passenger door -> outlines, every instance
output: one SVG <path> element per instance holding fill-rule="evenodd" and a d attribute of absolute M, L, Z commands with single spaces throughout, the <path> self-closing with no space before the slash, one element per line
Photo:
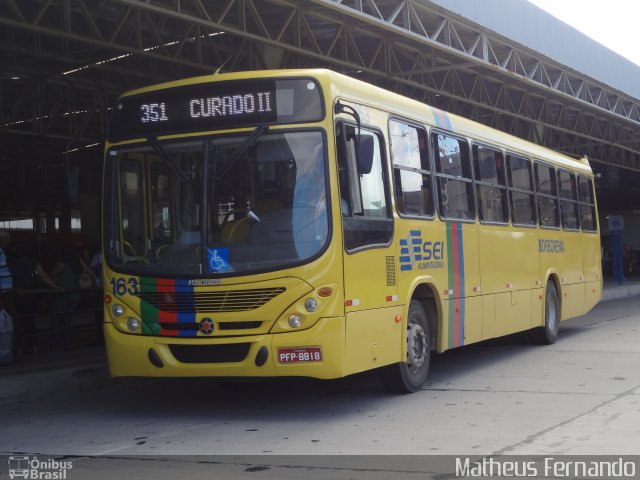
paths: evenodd
<path fill-rule="evenodd" d="M 346 353 L 348 374 L 399 361 L 402 329 L 395 319 L 401 310 L 398 305 L 395 258 L 392 244 L 393 226 L 390 203 L 388 175 L 384 153 L 385 149 L 382 134 L 362 127 L 359 138 L 356 126 L 340 122 L 337 127 L 337 143 L 344 249 L 344 284 L 346 320 Z"/>

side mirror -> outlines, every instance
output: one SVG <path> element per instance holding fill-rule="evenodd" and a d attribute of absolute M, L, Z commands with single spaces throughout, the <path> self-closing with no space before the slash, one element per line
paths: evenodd
<path fill-rule="evenodd" d="M 370 174 L 373 165 L 374 149 L 374 139 L 372 135 L 359 135 L 358 148 L 356 158 L 358 174 Z"/>

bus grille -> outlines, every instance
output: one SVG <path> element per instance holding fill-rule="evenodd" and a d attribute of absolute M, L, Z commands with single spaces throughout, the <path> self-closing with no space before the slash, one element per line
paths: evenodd
<path fill-rule="evenodd" d="M 161 311 L 170 312 L 198 312 L 205 313 L 246 311 L 257 309 L 285 291 L 284 287 L 258 289 L 205 292 L 147 292 L 139 293 L 139 298 Z"/>
<path fill-rule="evenodd" d="M 251 343 L 240 343 L 236 344 L 202 345 L 192 345 L 170 344 L 169 348 L 173 356 L 181 363 L 219 363 L 242 362 L 246 357 L 250 348 Z"/>
<path fill-rule="evenodd" d="M 218 330 L 247 330 L 261 328 L 263 321 L 237 321 L 235 322 L 219 322 L 215 325 Z M 195 334 L 198 332 L 200 327 L 199 323 L 181 323 L 183 322 L 176 323 L 160 322 L 160 327 L 164 330 L 176 332 L 187 331 Z"/>

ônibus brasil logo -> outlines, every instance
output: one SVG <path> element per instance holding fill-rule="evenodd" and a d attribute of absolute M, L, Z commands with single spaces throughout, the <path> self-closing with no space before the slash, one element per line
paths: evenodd
<path fill-rule="evenodd" d="M 67 471 L 73 468 L 72 462 L 53 459 L 40 460 L 35 456 L 10 456 L 8 460 L 9 472 L 9 476 L 10 480 L 17 479 L 50 480 L 63 480 L 67 479 Z"/>

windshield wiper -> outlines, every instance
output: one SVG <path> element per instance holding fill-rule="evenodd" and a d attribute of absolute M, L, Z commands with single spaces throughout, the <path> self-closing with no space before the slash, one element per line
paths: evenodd
<path fill-rule="evenodd" d="M 261 124 L 245 139 L 243 143 L 238 150 L 231 159 L 226 164 L 224 169 L 220 174 L 216 173 L 215 177 L 216 181 L 222 179 L 234 165 L 246 152 L 258 139 L 261 136 L 268 131 L 269 127 L 267 124 Z"/>
<path fill-rule="evenodd" d="M 176 176 L 184 183 L 189 183 L 190 181 L 189 177 L 172 162 L 171 159 L 158 141 L 157 137 L 153 136 L 147 137 L 147 142 L 151 145 L 154 150 L 169 167 Z"/>

